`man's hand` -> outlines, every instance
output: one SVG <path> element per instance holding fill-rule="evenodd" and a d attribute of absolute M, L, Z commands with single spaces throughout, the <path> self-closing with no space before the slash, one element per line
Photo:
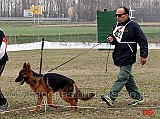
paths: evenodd
<path fill-rule="evenodd" d="M 146 62 L 146 58 L 142 57 L 141 58 L 141 63 L 143 66 Z"/>
<path fill-rule="evenodd" d="M 112 42 L 113 42 L 113 37 L 110 36 L 107 38 L 109 43 Z"/>

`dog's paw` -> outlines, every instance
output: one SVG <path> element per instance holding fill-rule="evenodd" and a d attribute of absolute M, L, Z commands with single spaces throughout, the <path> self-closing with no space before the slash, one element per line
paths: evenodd
<path fill-rule="evenodd" d="M 31 113 L 36 113 L 36 110 L 30 110 Z"/>

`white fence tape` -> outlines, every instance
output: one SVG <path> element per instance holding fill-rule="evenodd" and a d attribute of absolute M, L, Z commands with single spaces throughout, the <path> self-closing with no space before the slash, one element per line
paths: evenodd
<path fill-rule="evenodd" d="M 114 45 L 111 45 L 107 43 L 102 43 L 96 47 L 94 47 L 94 46 L 98 44 L 99 43 L 90 43 L 84 42 L 86 43 L 74 42 L 52 42 L 44 41 L 44 49 L 88 49 L 93 47 L 95 48 L 93 49 L 113 49 L 114 47 Z M 7 51 L 14 51 L 29 50 L 41 49 L 41 47 L 42 43 L 40 42 L 35 42 L 33 43 L 17 44 L 8 45 L 7 47 Z M 149 43 L 149 49 L 160 49 L 160 44 L 157 44 Z"/>

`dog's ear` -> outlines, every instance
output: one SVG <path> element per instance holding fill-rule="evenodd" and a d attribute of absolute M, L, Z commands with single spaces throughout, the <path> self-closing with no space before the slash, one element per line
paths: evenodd
<path fill-rule="evenodd" d="M 30 63 L 27 63 L 26 66 L 26 70 L 29 71 L 30 69 Z"/>
<path fill-rule="evenodd" d="M 27 67 L 26 66 L 26 61 L 23 65 L 23 68 Z"/>

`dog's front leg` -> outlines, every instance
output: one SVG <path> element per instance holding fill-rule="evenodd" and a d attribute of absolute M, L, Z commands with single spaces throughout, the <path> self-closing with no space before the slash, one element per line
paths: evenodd
<path fill-rule="evenodd" d="M 35 113 L 40 107 L 42 102 L 43 96 L 42 95 L 38 95 L 38 98 L 36 107 L 32 110 L 30 110 L 30 112 L 34 112 Z"/>

